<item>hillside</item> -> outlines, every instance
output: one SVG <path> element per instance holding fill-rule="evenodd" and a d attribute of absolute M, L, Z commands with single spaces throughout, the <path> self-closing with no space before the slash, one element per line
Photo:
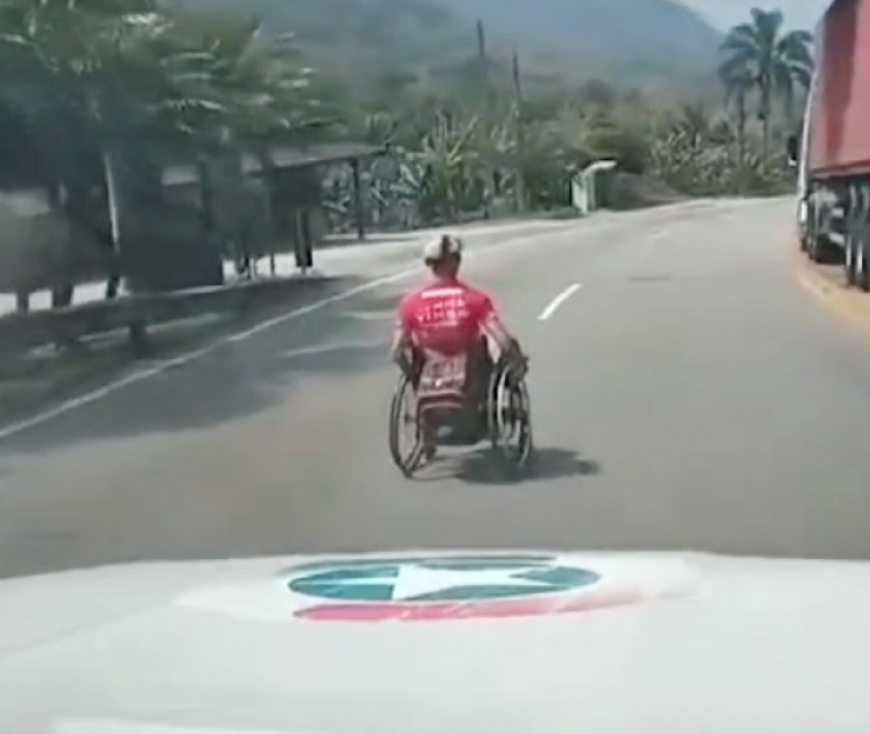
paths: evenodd
<path fill-rule="evenodd" d="M 438 66 L 470 57 L 475 47 L 474 21 L 479 18 L 485 23 L 491 53 L 504 57 L 515 42 L 521 47 L 526 65 L 536 64 L 527 71 L 556 71 L 575 80 L 599 76 L 624 84 L 687 84 L 712 69 L 721 35 L 695 13 L 673 0 L 539 0 L 535 4 L 492 0 L 180 0 L 186 7 L 209 12 L 234 12 L 259 16 L 270 31 L 295 31 L 319 64 L 355 77 L 396 70 L 397 65 L 416 68 Z M 544 51 L 548 55 L 543 70 L 537 60 Z"/>
<path fill-rule="evenodd" d="M 571 58 L 607 60 L 621 66 L 650 62 L 678 67 L 683 62 L 698 64 L 700 60 L 711 60 L 721 38 L 720 34 L 698 15 L 672 0 L 539 0 L 535 3 L 507 3 L 503 0 L 439 0 L 456 17 L 481 18 L 494 36 L 513 39 L 529 49 L 547 49 Z"/>

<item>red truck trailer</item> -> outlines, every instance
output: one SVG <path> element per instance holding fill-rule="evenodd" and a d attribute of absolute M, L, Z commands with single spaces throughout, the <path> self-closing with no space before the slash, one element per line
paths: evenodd
<path fill-rule="evenodd" d="M 834 0 L 819 23 L 816 34 L 816 67 L 807 103 L 801 141 L 795 135 L 789 140 L 790 154 L 799 167 L 798 202 L 798 222 L 802 247 L 815 261 L 826 262 L 842 261 L 849 283 L 870 291 L 870 0 Z"/>

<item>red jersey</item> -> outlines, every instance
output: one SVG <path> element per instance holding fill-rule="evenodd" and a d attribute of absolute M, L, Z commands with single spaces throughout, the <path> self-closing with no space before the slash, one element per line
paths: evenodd
<path fill-rule="evenodd" d="M 481 335 L 484 322 L 495 314 L 494 304 L 488 295 L 469 286 L 458 280 L 438 279 L 405 296 L 399 307 L 399 323 L 404 332 L 410 335 L 417 346 L 451 356 L 470 352 Z"/>

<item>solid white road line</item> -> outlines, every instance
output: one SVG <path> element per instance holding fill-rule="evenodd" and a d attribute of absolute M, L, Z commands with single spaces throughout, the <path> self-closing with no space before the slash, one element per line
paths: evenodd
<path fill-rule="evenodd" d="M 568 287 L 554 298 L 541 313 L 539 317 L 539 321 L 545 321 L 551 318 L 561 305 L 583 286 L 579 283 L 575 283 Z"/>

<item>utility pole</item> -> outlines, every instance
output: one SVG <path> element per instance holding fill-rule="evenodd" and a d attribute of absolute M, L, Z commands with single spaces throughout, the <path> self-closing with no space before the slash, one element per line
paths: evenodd
<path fill-rule="evenodd" d="M 483 100 L 487 99 L 491 92 L 490 84 L 489 61 L 487 54 L 485 30 L 482 20 L 477 19 L 476 24 L 477 47 L 476 62 L 476 78 L 475 82 L 479 87 Z"/>
<path fill-rule="evenodd" d="M 479 60 L 486 60 L 486 47 L 484 26 L 482 20 L 478 19 L 476 22 L 477 44 L 477 53 Z"/>
<path fill-rule="evenodd" d="M 516 154 L 515 166 L 516 184 L 516 205 L 517 213 L 523 213 L 526 208 L 526 201 L 524 177 L 522 167 L 524 149 L 522 105 L 522 96 L 518 50 L 515 44 L 512 61 L 512 70 L 514 93 L 515 150 Z"/>

